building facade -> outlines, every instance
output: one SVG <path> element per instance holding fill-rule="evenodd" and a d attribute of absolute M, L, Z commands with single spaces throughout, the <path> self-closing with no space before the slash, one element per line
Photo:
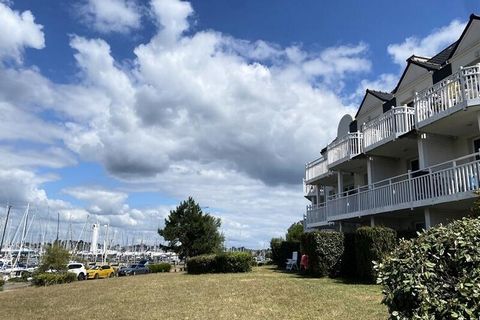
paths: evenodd
<path fill-rule="evenodd" d="M 310 201 L 304 217 L 305 229 L 332 228 L 343 230 L 355 228 L 362 225 L 382 225 L 405 231 L 415 231 L 467 215 L 476 196 L 474 192 L 479 188 L 480 178 L 480 16 L 471 15 L 468 23 L 459 39 L 433 57 L 411 56 L 395 89 L 389 93 L 372 90 L 367 90 L 354 118 L 347 114 L 340 120 L 336 138 L 321 151 L 319 158 L 306 164 L 304 186 L 305 197 Z"/>

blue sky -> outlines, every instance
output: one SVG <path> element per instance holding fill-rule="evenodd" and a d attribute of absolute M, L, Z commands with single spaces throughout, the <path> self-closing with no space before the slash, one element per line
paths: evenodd
<path fill-rule="evenodd" d="M 71 220 L 79 230 L 85 221 L 108 223 L 123 233 L 144 234 L 146 239 L 157 240 L 155 229 L 177 202 L 191 195 L 213 214 L 222 218 L 227 245 L 265 247 L 271 237 L 282 235 L 290 224 L 301 219 L 306 203 L 302 196 L 303 164 L 317 157 L 320 150 L 332 139 L 341 115 L 354 112 L 365 89 L 391 90 L 401 74 L 405 59 L 412 54 L 432 55 L 457 39 L 470 14 L 479 11 L 480 2 L 394 1 L 302 1 L 301 5 L 294 1 L 222 0 L 184 2 L 177 0 L 136 1 L 132 0 L 36 1 L 0 1 L 0 78 L 0 109 L 5 116 L 5 126 L 0 132 L 0 150 L 6 159 L 0 167 L 0 181 L 9 186 L 0 193 L 0 203 L 14 203 L 18 219 L 24 205 L 29 202 L 38 209 L 39 229 L 52 228 L 46 212 L 59 211 L 64 225 Z"/>

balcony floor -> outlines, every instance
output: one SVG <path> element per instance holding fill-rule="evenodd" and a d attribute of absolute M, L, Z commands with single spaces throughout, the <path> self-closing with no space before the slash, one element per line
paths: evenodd
<path fill-rule="evenodd" d="M 463 105 L 453 107 L 453 109 L 446 113 L 440 114 L 436 117 L 429 119 L 418 124 L 420 131 L 430 133 L 451 136 L 462 136 L 471 135 L 478 132 L 479 126 L 476 113 L 480 111 L 480 105 L 472 105 L 463 109 Z M 455 128 L 454 132 L 451 128 Z"/>

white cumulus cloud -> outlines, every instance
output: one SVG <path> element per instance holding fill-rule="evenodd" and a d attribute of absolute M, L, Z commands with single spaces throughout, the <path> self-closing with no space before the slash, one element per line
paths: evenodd
<path fill-rule="evenodd" d="M 17 62 L 21 62 L 24 49 L 29 48 L 41 49 L 45 47 L 45 42 L 42 25 L 36 23 L 33 14 L 29 11 L 20 12 L 12 10 L 7 4 L 0 2 L 0 21 L 1 25 L 0 40 L 0 60 L 7 58 L 12 59 Z"/>
<path fill-rule="evenodd" d="M 114 32 L 123 33 L 127 33 L 133 30 L 140 28 L 141 24 L 141 10 L 138 4 L 133 0 L 86 0 L 79 8 L 80 13 L 82 18 L 87 25 L 102 33 L 109 33 Z"/>

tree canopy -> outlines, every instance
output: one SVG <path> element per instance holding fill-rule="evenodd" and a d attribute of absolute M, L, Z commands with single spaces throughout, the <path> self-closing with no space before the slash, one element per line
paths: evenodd
<path fill-rule="evenodd" d="M 286 236 L 286 240 L 289 241 L 299 241 L 301 240 L 301 236 L 304 231 L 302 220 L 298 222 L 294 223 L 288 228 Z"/>
<path fill-rule="evenodd" d="M 69 261 L 70 257 L 69 251 L 65 249 L 56 242 L 51 246 L 46 248 L 46 250 L 42 258 L 39 268 L 39 270 L 43 272 L 47 270 L 51 269 L 59 271 L 63 271 L 67 269 L 67 265 Z"/>
<path fill-rule="evenodd" d="M 189 196 L 188 200 L 181 202 L 175 209 L 170 211 L 169 215 L 165 220 L 165 227 L 158 230 L 159 235 L 163 237 L 169 244 L 161 246 L 166 250 L 170 250 L 178 254 L 182 259 L 199 255 L 217 252 L 223 248 L 224 237 L 220 232 L 221 220 L 208 214 L 204 214 L 199 204 L 195 202 L 193 198 Z"/>

